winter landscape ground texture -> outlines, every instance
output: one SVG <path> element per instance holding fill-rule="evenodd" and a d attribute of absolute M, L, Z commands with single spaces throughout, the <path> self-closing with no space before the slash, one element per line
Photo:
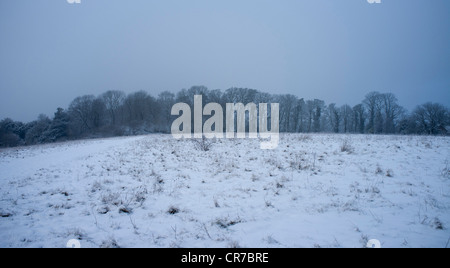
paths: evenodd
<path fill-rule="evenodd" d="M 65 247 L 68 239 L 79 239 L 82 247 L 365 247 L 368 240 L 377 238 L 383 247 L 449 247 L 450 234 L 450 137 L 441 137 L 304 134 L 287 134 L 281 136 L 279 147 L 275 150 L 259 150 L 259 140 L 215 140 L 208 148 L 192 140 L 175 140 L 169 135 L 158 135 L 79 141 L 14 149 L 0 150 L 0 247 Z"/>

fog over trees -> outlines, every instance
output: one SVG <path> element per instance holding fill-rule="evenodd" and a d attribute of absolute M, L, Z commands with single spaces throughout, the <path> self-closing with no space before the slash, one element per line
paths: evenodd
<path fill-rule="evenodd" d="M 0 121 L 0 147 L 11 147 L 85 138 L 93 138 L 154 133 L 170 133 L 172 121 L 177 117 L 171 115 L 171 109 L 174 104 L 180 102 L 188 103 L 193 108 L 194 100 L 194 95 L 202 95 L 204 104 L 213 102 L 218 103 L 225 109 L 225 103 L 280 103 L 280 131 L 291 133 L 318 133 L 322 132 L 333 133 L 390 134 L 449 135 L 450 115 L 449 108 L 437 103 L 427 103 L 417 106 L 413 111 L 409 112 L 402 107 L 394 94 L 390 93 L 370 92 L 361 103 L 352 107 L 345 104 L 341 106 L 335 103 L 326 104 L 322 99 L 306 100 L 293 95 L 274 95 L 247 88 L 231 88 L 224 91 L 220 90 L 210 90 L 203 86 L 194 86 L 189 89 L 183 89 L 176 94 L 166 91 L 155 97 L 144 91 L 135 92 L 128 95 L 121 91 L 107 91 L 99 96 L 89 95 L 77 97 L 72 101 L 67 109 L 58 108 L 53 117 L 49 118 L 45 115 L 39 115 L 36 121 L 28 123 L 16 122 L 11 119 L 7 118 Z"/>

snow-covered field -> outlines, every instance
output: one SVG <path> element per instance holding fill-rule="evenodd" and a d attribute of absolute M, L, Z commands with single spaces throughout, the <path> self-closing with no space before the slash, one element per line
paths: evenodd
<path fill-rule="evenodd" d="M 282 136 L 277 150 L 262 151 L 258 140 L 217 140 L 206 153 L 192 140 L 176 141 L 169 135 L 156 135 L 71 142 L 0 151 L 0 247 L 65 247 L 68 239 L 78 239 L 83 247 L 364 247 L 369 239 L 378 239 L 384 247 L 450 247 L 450 137 L 377 136 L 355 135 L 313 135 L 293 134 Z"/>

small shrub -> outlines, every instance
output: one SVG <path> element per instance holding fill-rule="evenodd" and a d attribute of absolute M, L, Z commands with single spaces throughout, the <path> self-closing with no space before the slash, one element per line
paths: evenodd
<path fill-rule="evenodd" d="M 102 195 L 101 199 L 103 204 L 108 205 L 112 205 L 117 206 L 123 203 L 122 202 L 121 198 L 120 193 L 110 193 L 108 194 Z"/>
<path fill-rule="evenodd" d="M 430 142 L 425 142 L 423 143 L 425 146 L 425 148 L 430 149 L 432 149 L 432 146 Z"/>
<path fill-rule="evenodd" d="M 163 188 L 165 182 L 163 178 L 159 175 L 158 174 L 155 178 L 155 182 L 153 184 L 153 192 L 155 193 L 159 193 L 163 192 L 164 189 Z"/>
<path fill-rule="evenodd" d="M 265 206 L 268 208 L 273 208 L 274 207 L 272 203 L 269 201 L 265 201 Z"/>
<path fill-rule="evenodd" d="M 71 229 L 67 232 L 67 236 L 68 236 L 75 239 L 80 240 L 80 241 L 86 238 L 87 236 L 87 234 L 82 230 L 78 228 L 73 228 L 75 229 Z"/>
<path fill-rule="evenodd" d="M 273 166 L 280 170 L 284 169 L 283 168 L 283 167 L 282 163 L 281 163 L 275 159 L 271 158 L 267 158 L 269 159 L 266 159 L 266 163 L 268 163 L 268 164 Z"/>
<path fill-rule="evenodd" d="M 350 154 L 354 152 L 354 150 L 353 146 L 352 146 L 350 141 L 347 139 L 342 142 L 344 143 L 342 143 L 340 148 L 341 152 L 346 152 Z"/>
<path fill-rule="evenodd" d="M 220 208 L 220 205 L 217 199 L 214 199 L 214 204 L 216 208 Z"/>
<path fill-rule="evenodd" d="M 362 234 L 360 238 L 360 242 L 362 246 L 362 248 L 366 248 L 369 240 L 369 237 L 366 235 Z"/>
<path fill-rule="evenodd" d="M 212 146 L 215 142 L 215 139 L 208 139 L 204 136 L 200 139 L 194 139 L 193 141 L 196 148 L 201 151 L 205 152 L 210 151 L 210 150 Z"/>
<path fill-rule="evenodd" d="M 106 240 L 101 243 L 100 248 L 120 248 L 120 247 L 117 242 L 114 238 L 109 238 L 111 239 Z"/>
<path fill-rule="evenodd" d="M 179 213 L 180 211 L 180 209 L 176 207 L 172 206 L 168 209 L 167 213 L 171 215 L 174 215 Z"/>
<path fill-rule="evenodd" d="M 101 191 L 102 189 L 102 184 L 98 181 L 94 182 L 94 183 L 91 188 L 91 192 L 94 193 L 98 191 Z"/>
<path fill-rule="evenodd" d="M 134 196 L 134 200 L 138 203 L 143 204 L 147 198 L 148 192 L 146 187 L 144 186 L 140 187 L 139 188 L 135 193 Z"/>
<path fill-rule="evenodd" d="M 444 230 L 444 228 L 443 224 L 440 220 L 439 218 L 435 217 L 433 223 L 433 227 L 438 230 Z"/>
<path fill-rule="evenodd" d="M 309 141 L 313 139 L 312 138 L 310 135 L 306 134 L 301 134 L 303 135 L 298 136 L 298 141 L 303 142 Z"/>
<path fill-rule="evenodd" d="M 372 186 L 371 188 L 371 192 L 375 194 L 380 194 L 380 192 L 381 192 L 379 188 L 375 186 Z"/>
<path fill-rule="evenodd" d="M 103 214 L 103 215 L 107 214 L 110 210 L 111 209 L 107 206 L 105 206 L 98 208 L 97 211 L 99 214 Z"/>
<path fill-rule="evenodd" d="M 279 244 L 279 242 L 270 235 L 264 240 L 269 244 Z"/>
<path fill-rule="evenodd" d="M 378 165 L 377 166 L 377 167 L 375 171 L 375 174 L 378 175 L 382 174 L 383 172 L 382 168 Z"/>
<path fill-rule="evenodd" d="M 228 248 L 236 249 L 241 248 L 241 245 L 240 247 L 239 242 L 235 241 L 230 241 L 228 245 Z"/>
<path fill-rule="evenodd" d="M 389 177 L 393 177 L 393 171 L 390 169 L 389 168 L 386 172 L 386 176 Z"/>
<path fill-rule="evenodd" d="M 311 161 L 307 159 L 306 158 L 306 152 L 301 152 L 303 153 L 299 153 L 292 156 L 292 160 L 290 162 L 290 168 L 301 171 L 304 170 L 310 170 L 314 169 L 314 163 L 311 163 Z"/>

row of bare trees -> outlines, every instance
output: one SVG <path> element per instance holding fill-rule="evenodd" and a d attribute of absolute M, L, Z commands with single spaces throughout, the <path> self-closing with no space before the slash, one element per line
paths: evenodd
<path fill-rule="evenodd" d="M 170 108 L 175 102 L 175 94 L 168 92 L 162 92 L 156 99 L 144 91 L 140 91 L 127 95 L 121 91 L 108 91 L 98 96 L 88 95 L 79 97 L 72 101 L 67 111 L 70 119 L 70 130 L 72 135 L 77 136 L 91 135 L 97 133 L 104 135 L 128 135 L 153 132 L 163 132 L 168 131 L 167 123 L 170 119 Z"/>
<path fill-rule="evenodd" d="M 28 123 L 16 122 L 10 119 L 0 121 L 0 147 L 44 143 L 70 139 L 142 134 L 159 132 L 168 133 L 172 122 L 171 109 L 175 103 L 183 102 L 193 106 L 193 95 L 202 95 L 204 103 L 216 102 L 222 105 L 225 110 L 225 103 L 280 103 L 280 131 L 295 133 L 327 132 L 340 133 L 395 134 L 426 134 L 431 135 L 448 134 L 450 122 L 449 108 L 436 103 L 427 103 L 419 106 L 409 114 L 399 103 L 394 93 L 369 92 L 361 103 L 354 106 L 344 105 L 339 107 L 336 103 L 326 104 L 322 99 L 306 100 L 290 94 L 282 95 L 275 95 L 262 92 L 253 89 L 239 88 L 231 88 L 225 91 L 217 90 L 210 90 L 203 86 L 195 86 L 188 89 L 184 89 L 175 94 L 166 91 L 159 94 L 156 98 L 144 91 L 135 92 L 128 95 L 121 91 L 108 91 L 98 96 L 90 95 L 81 96 L 74 99 L 66 110 L 59 108 L 51 119 L 44 115 L 39 115 L 38 120 Z"/>

